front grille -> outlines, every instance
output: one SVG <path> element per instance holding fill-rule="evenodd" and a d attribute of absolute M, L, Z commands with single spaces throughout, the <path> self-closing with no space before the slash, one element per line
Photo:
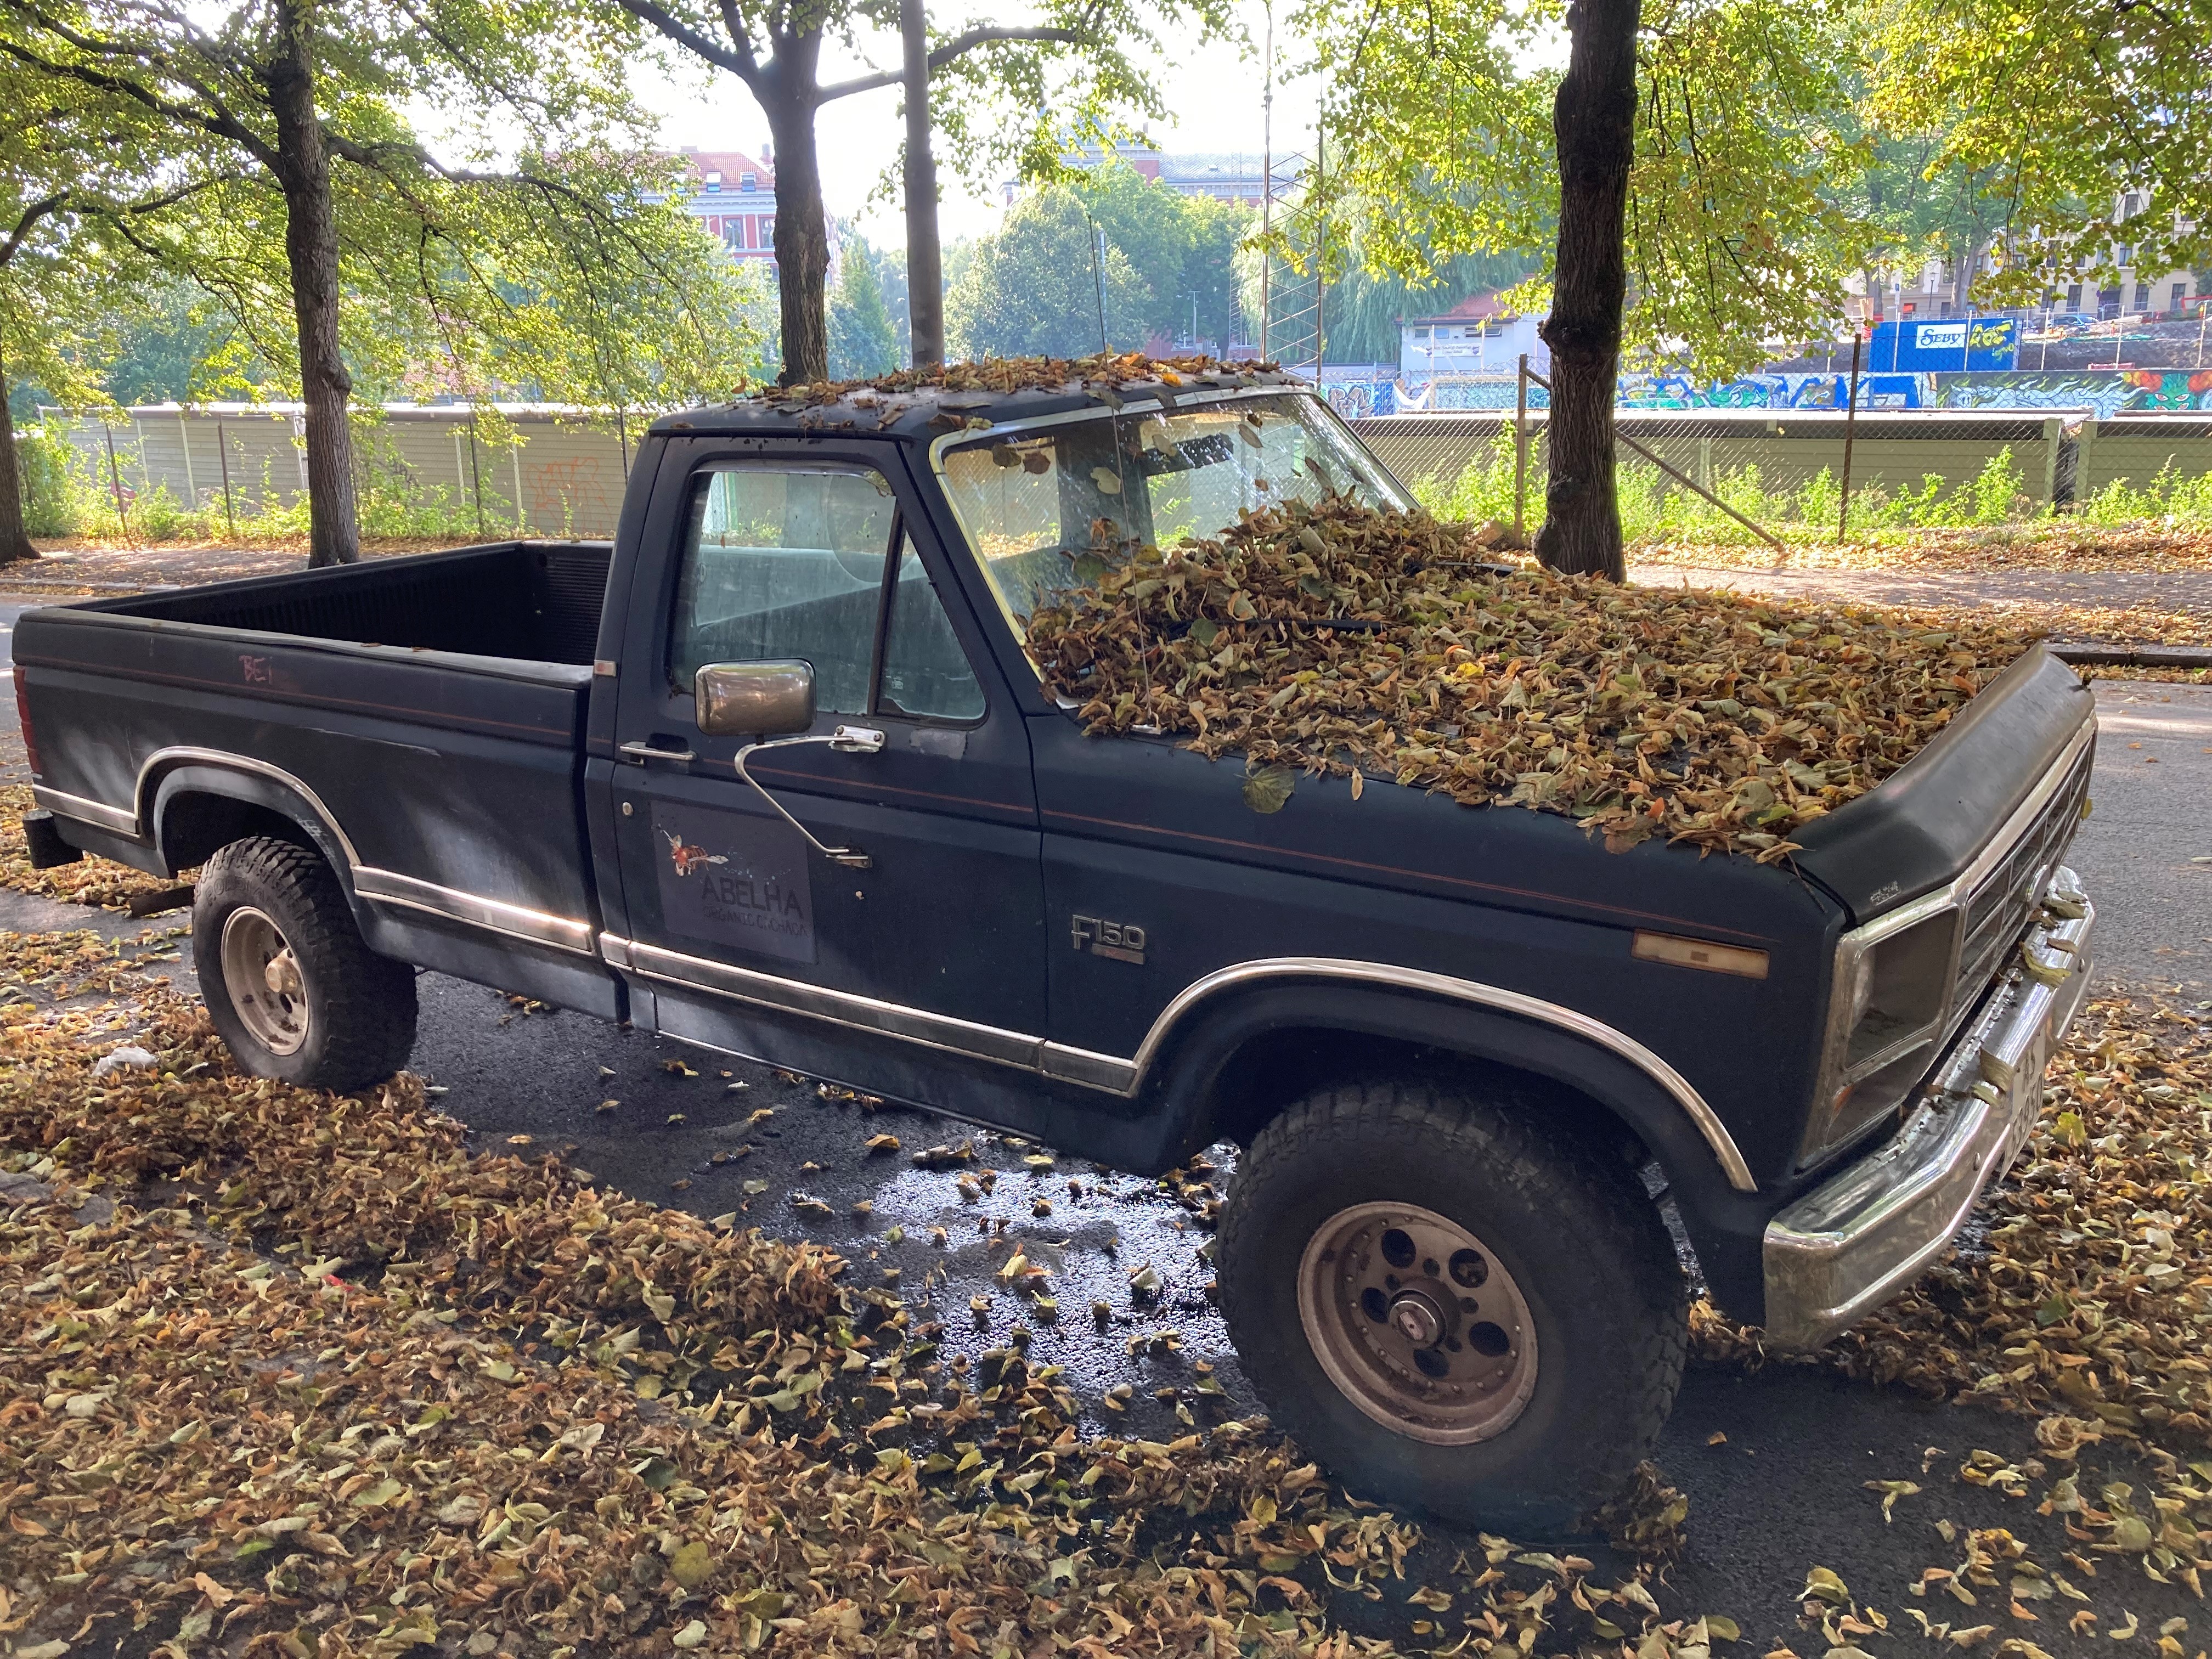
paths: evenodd
<path fill-rule="evenodd" d="M 1970 1008 L 2029 925 L 2033 910 L 2051 874 L 2061 860 L 2079 823 L 2088 786 L 2094 746 L 2085 745 L 2062 786 L 2002 860 L 1978 881 L 1966 902 L 1964 930 L 1952 1006 L 1955 1012 Z"/>

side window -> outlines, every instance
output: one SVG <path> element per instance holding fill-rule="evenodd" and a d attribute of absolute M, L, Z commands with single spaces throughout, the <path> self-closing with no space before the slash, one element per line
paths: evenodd
<path fill-rule="evenodd" d="M 978 720 L 986 713 L 983 695 L 939 598 L 910 540 L 903 538 L 898 568 L 890 587 L 880 693 L 884 712 L 957 720 Z"/>
<path fill-rule="evenodd" d="M 695 485 L 672 635 L 670 662 L 674 690 L 688 694 L 698 667 L 716 662 L 802 659 L 813 665 L 817 708 L 829 714 L 866 714 L 878 615 L 896 507 L 888 484 L 872 471 L 769 465 L 736 466 L 704 474 Z"/>

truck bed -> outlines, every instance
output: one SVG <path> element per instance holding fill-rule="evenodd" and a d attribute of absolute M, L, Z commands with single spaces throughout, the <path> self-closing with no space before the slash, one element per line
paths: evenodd
<path fill-rule="evenodd" d="M 31 611 L 18 623 L 15 649 L 39 748 L 39 804 L 58 813 L 64 838 L 86 850 L 167 872 L 192 867 L 258 806 L 324 826 L 322 848 L 349 884 L 373 949 L 568 1005 L 611 1014 L 616 994 L 594 952 L 599 919 L 580 783 L 592 668 L 611 546 L 515 542 Z"/>
<path fill-rule="evenodd" d="M 593 657 L 612 548 L 609 543 L 508 542 L 373 562 L 311 573 L 234 581 L 84 606 L 107 614 L 325 640 L 588 666 Z"/>

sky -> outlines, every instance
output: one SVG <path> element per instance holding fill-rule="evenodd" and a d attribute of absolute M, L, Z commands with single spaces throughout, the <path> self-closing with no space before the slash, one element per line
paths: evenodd
<path fill-rule="evenodd" d="M 1251 39 L 1249 52 L 1234 42 L 1187 48 L 1155 73 L 1173 119 L 1147 129 L 1149 136 L 1166 152 L 1247 154 L 1256 172 L 1262 148 L 1262 40 L 1266 15 L 1258 0 L 1239 0 L 1237 10 Z M 894 201 L 867 204 L 887 167 L 896 161 L 903 136 L 897 89 L 885 88 L 828 105 L 817 121 L 826 207 L 879 247 L 903 245 L 903 217 Z M 757 157 L 768 137 L 766 120 L 735 76 L 670 58 L 663 68 L 635 70 L 638 96 L 660 119 L 660 138 L 667 148 L 735 149 Z M 1273 130 L 1277 153 L 1309 151 L 1317 102 L 1315 80 L 1279 78 L 1285 46 L 1279 28 Z M 950 169 L 942 169 L 941 231 L 948 240 L 986 234 L 995 229 L 1003 208 L 996 192 L 971 197 Z M 896 38 L 886 36 L 866 58 L 832 46 L 825 49 L 822 77 L 826 81 L 896 64 Z M 936 21 L 966 21 L 939 2 Z M 1018 11 L 1000 9 L 991 21 L 1018 21 Z"/>

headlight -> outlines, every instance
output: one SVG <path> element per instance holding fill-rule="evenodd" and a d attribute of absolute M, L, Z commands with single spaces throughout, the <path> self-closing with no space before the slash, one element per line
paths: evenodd
<path fill-rule="evenodd" d="M 1801 1150 L 1801 1166 L 1852 1138 L 1872 1121 L 1895 1109 L 1924 1072 L 1948 1011 L 1955 966 L 1960 912 L 1947 902 L 1931 911 L 1911 906 L 1846 936 L 1839 944 L 1826 1044 L 1816 1095 Z"/>

